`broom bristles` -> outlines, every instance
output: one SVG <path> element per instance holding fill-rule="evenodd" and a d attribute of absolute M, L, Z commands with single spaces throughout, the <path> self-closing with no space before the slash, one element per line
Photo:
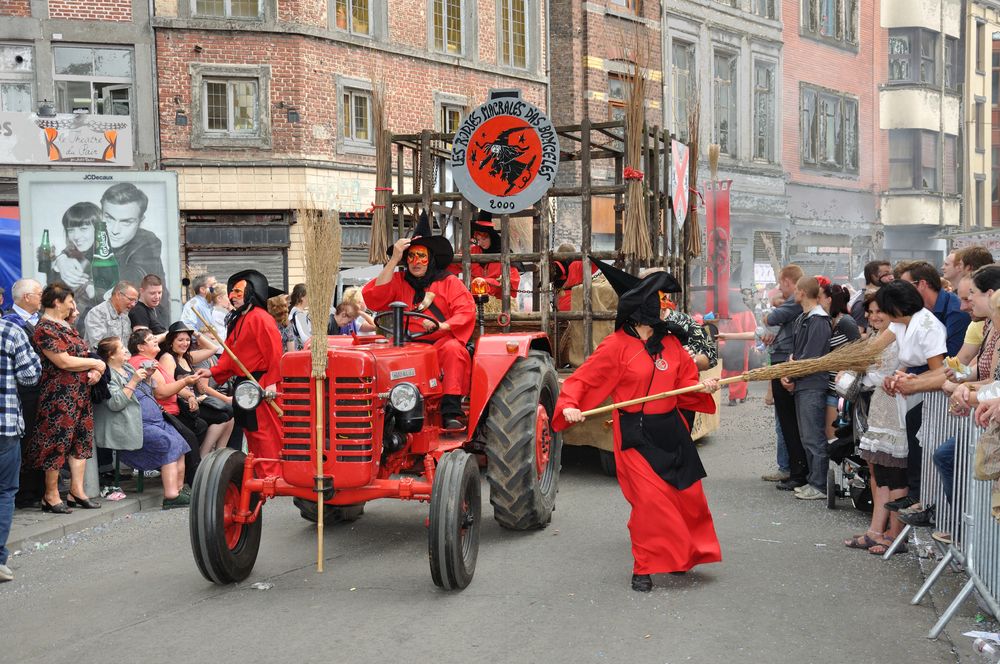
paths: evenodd
<path fill-rule="evenodd" d="M 333 294 L 341 258 L 341 231 L 338 211 L 324 211 L 316 209 L 299 210 L 299 217 L 303 223 L 307 288 L 307 292 L 320 330 L 325 329 L 327 317 L 333 298 Z M 311 350 L 312 374 L 314 378 L 322 378 L 325 374 L 327 366 L 327 351 L 326 334 L 314 334 Z"/>
<path fill-rule="evenodd" d="M 870 366 L 877 363 L 884 349 L 878 348 L 870 341 L 866 340 L 846 344 L 820 358 L 801 360 L 794 360 L 753 370 L 744 375 L 747 381 L 761 381 L 785 378 L 797 378 L 821 372 L 864 371 Z"/>

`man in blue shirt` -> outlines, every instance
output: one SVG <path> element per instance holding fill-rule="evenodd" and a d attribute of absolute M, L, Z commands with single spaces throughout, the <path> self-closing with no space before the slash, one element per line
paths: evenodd
<path fill-rule="evenodd" d="M 33 350 L 23 329 L 10 321 L 0 320 L 0 582 L 13 580 L 13 574 L 7 564 L 9 554 L 6 543 L 11 527 L 14 508 L 14 498 L 19 486 L 19 474 L 21 462 L 20 439 L 25 430 L 18 393 L 18 385 L 36 385 L 41 375 L 41 365 L 38 357 Z"/>
<path fill-rule="evenodd" d="M 949 357 L 957 356 L 964 342 L 965 333 L 971 319 L 969 314 L 961 310 L 961 302 L 954 293 L 942 290 L 941 278 L 936 268 L 926 261 L 912 261 L 898 264 L 895 269 L 897 278 L 912 283 L 917 289 L 923 299 L 925 308 L 931 311 L 947 328 L 947 345 Z"/>
<path fill-rule="evenodd" d="M 194 278 L 191 283 L 191 290 L 196 294 L 184 304 L 181 316 L 181 320 L 194 330 L 205 333 L 204 324 L 193 311 L 197 310 L 206 321 L 211 322 L 213 318 L 214 298 L 214 290 L 217 285 L 216 277 L 208 274 L 202 274 Z"/>

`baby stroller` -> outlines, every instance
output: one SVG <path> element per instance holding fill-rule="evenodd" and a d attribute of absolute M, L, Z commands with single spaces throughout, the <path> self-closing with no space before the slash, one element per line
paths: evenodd
<path fill-rule="evenodd" d="M 871 391 L 862 391 L 862 377 L 846 371 L 836 383 L 837 392 L 840 397 L 837 420 L 835 424 L 836 439 L 828 447 L 830 465 L 827 478 L 827 508 L 836 510 L 838 498 L 850 498 L 856 510 L 870 513 L 873 509 L 873 500 L 869 479 L 869 469 L 867 463 L 860 457 L 858 445 L 860 438 L 866 427 L 866 418 L 871 396 Z"/>

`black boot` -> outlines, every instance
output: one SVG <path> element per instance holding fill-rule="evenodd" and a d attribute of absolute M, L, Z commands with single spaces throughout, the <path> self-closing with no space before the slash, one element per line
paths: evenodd
<path fill-rule="evenodd" d="M 465 425 L 463 421 L 464 413 L 462 409 L 462 397 L 459 395 L 443 395 L 441 402 L 441 411 L 442 429 L 449 431 L 459 431 L 465 429 Z"/>
<path fill-rule="evenodd" d="M 650 592 L 653 586 L 650 574 L 644 575 L 633 574 L 631 581 L 631 586 L 634 591 L 643 592 Z"/>

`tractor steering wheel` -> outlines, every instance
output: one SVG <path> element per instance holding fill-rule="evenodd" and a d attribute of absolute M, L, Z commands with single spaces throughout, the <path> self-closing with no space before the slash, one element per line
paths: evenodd
<path fill-rule="evenodd" d="M 402 339 L 405 341 L 415 341 L 440 330 L 440 323 L 433 317 L 420 312 L 412 311 L 402 311 L 403 323 Z M 373 318 L 374 323 L 379 330 L 395 338 L 395 332 L 393 328 L 380 323 L 381 319 L 393 316 L 395 312 L 391 311 L 384 311 L 376 314 Z M 411 333 L 409 329 L 408 317 L 430 321 L 434 324 L 434 328 L 421 332 Z"/>

